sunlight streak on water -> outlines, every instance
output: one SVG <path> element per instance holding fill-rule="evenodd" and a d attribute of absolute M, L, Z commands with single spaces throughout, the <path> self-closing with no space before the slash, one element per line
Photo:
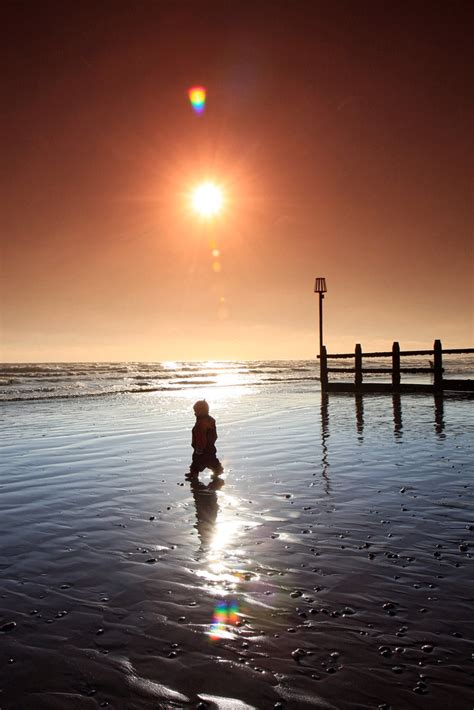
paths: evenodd
<path fill-rule="evenodd" d="M 197 528 L 201 543 L 200 556 L 201 567 L 194 571 L 203 593 L 218 599 L 212 621 L 207 632 L 213 640 L 220 638 L 234 638 L 235 634 L 230 628 L 239 622 L 239 614 L 238 597 L 249 594 L 245 588 L 249 581 L 258 582 L 260 577 L 257 573 L 250 571 L 250 560 L 244 561 L 247 555 L 241 538 L 246 531 L 258 527 L 259 523 L 240 517 L 243 511 L 238 499 L 220 491 L 220 486 L 215 490 L 216 481 L 212 481 L 208 485 L 192 483 L 196 508 Z"/>

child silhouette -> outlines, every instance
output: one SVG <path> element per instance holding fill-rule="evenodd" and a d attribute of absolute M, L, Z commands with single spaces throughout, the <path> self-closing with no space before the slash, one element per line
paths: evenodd
<path fill-rule="evenodd" d="M 215 443 L 217 439 L 216 423 L 214 418 L 209 415 L 209 404 L 204 400 L 200 400 L 195 403 L 193 407 L 196 418 L 196 422 L 192 430 L 192 441 L 193 453 L 192 462 L 190 468 L 190 475 L 195 476 L 207 468 L 211 469 L 216 476 L 223 472 L 223 468 L 216 456 L 216 450 Z"/>

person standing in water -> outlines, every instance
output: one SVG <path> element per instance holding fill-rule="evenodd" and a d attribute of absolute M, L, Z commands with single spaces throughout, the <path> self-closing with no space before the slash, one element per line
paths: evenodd
<path fill-rule="evenodd" d="M 191 476 L 196 476 L 207 468 L 211 469 L 214 475 L 218 475 L 223 472 L 223 468 L 216 455 L 216 450 L 215 443 L 217 439 L 216 423 L 214 418 L 209 415 L 209 404 L 204 400 L 200 400 L 195 403 L 193 407 L 196 418 L 196 422 L 192 430 L 192 440 L 193 454 L 192 461 L 189 472 Z"/>

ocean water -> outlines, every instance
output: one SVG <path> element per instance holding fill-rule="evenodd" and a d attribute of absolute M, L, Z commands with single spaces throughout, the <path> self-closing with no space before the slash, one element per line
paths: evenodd
<path fill-rule="evenodd" d="M 42 399 L 60 397 L 77 397 L 145 392 L 170 392 L 199 387 L 206 388 L 236 386 L 241 387 L 285 383 L 290 379 L 293 384 L 316 382 L 315 362 L 256 362 L 188 362 L 138 363 L 84 363 L 62 364 L 20 364 L 4 365 L 0 367 L 0 399 L 6 400 L 29 399 Z"/>
<path fill-rule="evenodd" d="M 319 364 L 315 361 L 216 361 L 214 362 L 108 363 L 0 364 L 0 401 L 77 397 L 146 392 L 171 392 L 185 389 L 227 387 L 264 387 L 271 386 L 277 389 L 287 386 L 302 392 L 319 388 Z M 474 355 L 456 355 L 443 358 L 447 377 L 458 378 L 474 378 Z M 403 357 L 403 367 L 429 367 L 429 357 Z M 365 358 L 364 366 L 390 367 L 390 360 Z M 430 382 L 429 375 L 403 375 L 403 381 Z M 388 381 L 387 375 L 367 374 L 364 379 Z M 331 374 L 332 379 L 350 379 L 350 374 Z M 336 360 L 329 364 L 342 367 L 351 361 Z"/>
<path fill-rule="evenodd" d="M 224 363 L 3 366 L 3 401 L 0 405 L 0 705 L 3 710 L 56 710 L 110 708 L 117 710 L 208 708 L 212 710 L 410 708 L 472 710 L 474 631 L 472 619 L 474 526 L 474 398 L 469 394 L 337 395 L 321 396 L 313 362 Z M 206 396 L 218 426 L 218 454 L 225 470 L 219 482 L 204 473 L 196 483 L 185 478 L 191 459 L 192 403 Z M 456 364 L 448 374 L 470 376 L 469 364 Z"/>

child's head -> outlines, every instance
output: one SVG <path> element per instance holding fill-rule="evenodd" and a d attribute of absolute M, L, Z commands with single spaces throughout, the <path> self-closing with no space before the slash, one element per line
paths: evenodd
<path fill-rule="evenodd" d="M 196 416 L 201 416 L 210 414 L 209 413 L 209 406 L 206 400 L 200 400 L 195 403 L 193 407 L 194 412 Z"/>

